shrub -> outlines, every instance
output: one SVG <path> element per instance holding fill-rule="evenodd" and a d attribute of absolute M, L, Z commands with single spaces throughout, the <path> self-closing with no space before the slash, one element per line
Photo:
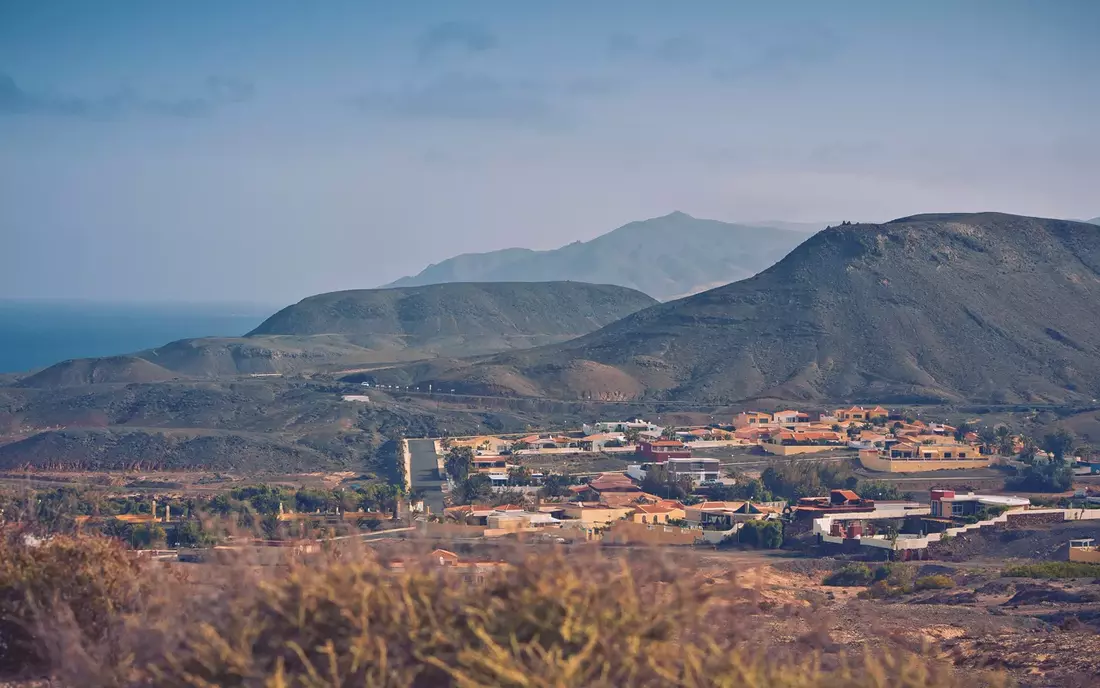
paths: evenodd
<path fill-rule="evenodd" d="M 988 675 L 977 672 L 958 674 L 948 665 L 895 648 L 849 655 L 833 653 L 826 662 L 800 644 L 784 648 L 766 646 L 772 632 L 766 624 L 734 622 L 763 610 L 755 593 L 727 582 L 700 586 L 697 579 L 648 556 L 633 565 L 626 559 L 559 551 L 534 554 L 518 547 L 514 563 L 474 582 L 426 557 L 395 572 L 360 550 L 344 550 L 331 556 L 297 560 L 275 575 L 232 563 L 204 568 L 203 586 L 172 578 L 142 589 L 140 605 L 129 595 L 69 595 L 79 636 L 51 636 L 55 664 L 48 670 L 64 685 L 95 687 L 296 686 L 333 687 L 340 685 L 415 687 L 487 686 L 609 688 L 613 686 L 713 686 L 758 685 L 773 688 L 879 688 L 886 685 L 919 688 L 991 685 Z M 85 539 L 57 540 L 36 549 L 17 544 L 5 551 L 20 566 L 5 565 L 8 576 L 0 590 L 35 587 L 35 599 L 54 599 L 60 586 L 92 590 L 117 577 L 126 591 L 134 590 L 134 568 L 117 543 Z M 93 582 L 103 569 L 128 573 Z M 76 613 L 95 606 L 100 614 Z"/>
<path fill-rule="evenodd" d="M 79 631 L 79 641 L 91 644 L 101 642 L 122 613 L 135 607 L 139 598 L 142 565 L 130 556 L 117 540 L 101 537 L 56 535 L 43 542 L 24 541 L 21 536 L 12 534 L 0 539 L 0 671 L 13 672 L 43 669 L 48 657 L 48 648 L 40 632 L 40 620 L 69 615 Z"/>
<path fill-rule="evenodd" d="M 752 520 L 744 523 L 738 532 L 738 542 L 764 549 L 777 549 L 781 547 L 783 542 L 783 523 L 777 520 L 766 521 L 762 520 Z"/>
<path fill-rule="evenodd" d="M 1031 564 L 1011 566 L 1005 569 L 1004 575 L 1011 577 L 1042 578 L 1046 579 L 1100 577 L 1100 564 L 1083 562 L 1054 561 Z"/>
<path fill-rule="evenodd" d="M 937 574 L 920 577 L 915 581 L 915 589 L 919 591 L 928 590 L 937 590 L 950 589 L 955 586 L 955 581 L 949 576 L 942 574 Z"/>
<path fill-rule="evenodd" d="M 826 576 L 823 581 L 823 585 L 832 586 L 862 586 L 870 584 L 874 579 L 874 574 L 870 568 L 865 564 L 850 564 Z"/>

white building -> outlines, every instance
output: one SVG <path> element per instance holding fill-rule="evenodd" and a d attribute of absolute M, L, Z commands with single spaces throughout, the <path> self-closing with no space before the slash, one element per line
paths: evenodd
<path fill-rule="evenodd" d="M 626 473 L 630 477 L 639 481 L 644 480 L 648 472 L 647 467 L 653 465 L 665 466 L 671 476 L 676 479 L 688 477 L 696 484 L 718 481 L 721 475 L 719 458 L 673 458 L 656 464 L 636 464 L 628 466 Z"/>
<path fill-rule="evenodd" d="M 630 430 L 635 430 L 641 433 L 649 433 L 656 432 L 659 436 L 663 428 L 652 423 L 639 419 L 635 419 L 628 421 L 602 421 L 591 424 L 583 424 L 582 429 L 585 435 L 591 435 L 605 433 L 624 433 Z"/>

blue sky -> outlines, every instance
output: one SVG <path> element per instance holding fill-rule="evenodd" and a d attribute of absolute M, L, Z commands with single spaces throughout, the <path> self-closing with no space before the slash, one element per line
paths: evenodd
<path fill-rule="evenodd" d="M 325 290 L 376 286 L 458 253 L 517 246 L 550 248 L 674 210 L 729 221 L 883 220 L 920 212 L 990 210 L 1059 217 L 1100 215 L 1100 40 L 1100 2 L 1083 1 L 858 2 L 338 2 L 11 2 L 0 3 L 0 228 L 4 257 L 0 297 L 260 301 L 283 303 Z"/>

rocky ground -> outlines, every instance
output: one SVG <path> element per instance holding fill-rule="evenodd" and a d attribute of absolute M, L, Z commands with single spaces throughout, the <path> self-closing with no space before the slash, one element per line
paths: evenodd
<path fill-rule="evenodd" d="M 824 652 L 854 651 L 892 645 L 930 653 L 954 664 L 961 671 L 992 669 L 1002 671 L 1023 687 L 1080 687 L 1100 685 L 1100 581 L 1088 579 L 1045 581 L 1003 577 L 997 568 L 967 568 L 927 564 L 917 567 L 916 576 L 946 574 L 956 583 L 952 589 L 907 593 L 891 599 L 863 599 L 863 587 L 835 587 L 822 585 L 821 580 L 833 566 L 829 561 L 809 561 L 772 565 L 731 574 L 746 584 L 757 586 L 763 599 L 774 609 L 802 609 L 798 615 L 778 614 L 770 620 L 776 641 L 806 643 L 809 639 Z"/>

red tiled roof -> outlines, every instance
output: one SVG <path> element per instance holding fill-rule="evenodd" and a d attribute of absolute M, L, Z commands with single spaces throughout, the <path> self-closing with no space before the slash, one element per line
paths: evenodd
<path fill-rule="evenodd" d="M 842 496 L 848 500 L 859 500 L 860 496 L 853 491 L 849 490 L 834 490 L 832 491 Z"/>

